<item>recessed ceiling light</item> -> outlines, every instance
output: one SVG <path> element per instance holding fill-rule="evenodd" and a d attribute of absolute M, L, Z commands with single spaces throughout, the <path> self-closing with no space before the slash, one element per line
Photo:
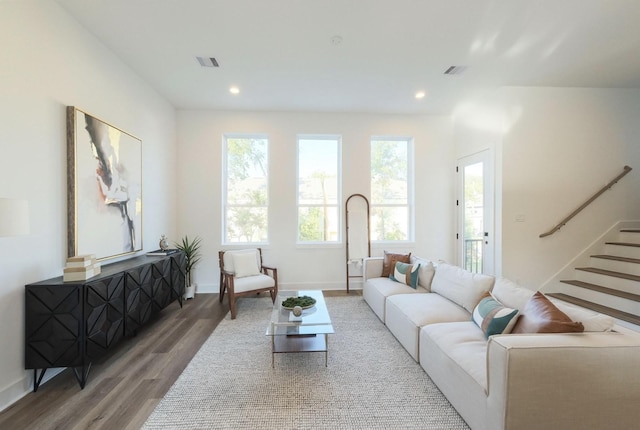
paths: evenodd
<path fill-rule="evenodd" d="M 417 99 L 421 99 L 425 97 L 426 93 L 423 91 L 419 91 L 415 94 L 415 98 Z"/>
<path fill-rule="evenodd" d="M 238 87 L 237 86 L 234 86 L 230 87 L 229 91 L 233 94 L 239 94 L 240 91 Z"/>

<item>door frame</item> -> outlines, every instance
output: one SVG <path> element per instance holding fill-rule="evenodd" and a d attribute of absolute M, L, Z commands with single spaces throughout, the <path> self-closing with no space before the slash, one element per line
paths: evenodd
<path fill-rule="evenodd" d="M 456 237 L 456 259 L 459 266 L 464 268 L 464 195 L 463 191 L 464 181 L 464 167 L 483 162 L 483 230 L 487 236 L 483 237 L 483 268 L 482 273 L 492 275 L 496 274 L 496 248 L 498 235 L 495 226 L 496 213 L 495 196 L 495 170 L 494 153 L 491 147 L 478 152 L 461 157 L 456 160 L 457 183 L 456 190 L 456 210 L 457 214 Z"/>

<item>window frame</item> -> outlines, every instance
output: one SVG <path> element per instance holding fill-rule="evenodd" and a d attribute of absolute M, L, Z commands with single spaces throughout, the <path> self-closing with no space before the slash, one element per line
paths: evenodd
<path fill-rule="evenodd" d="M 296 247 L 324 247 L 326 248 L 342 246 L 343 239 L 342 228 L 342 185 L 342 136 L 337 134 L 297 134 L 296 137 L 296 231 Z M 301 140 L 335 140 L 336 144 L 336 161 L 337 165 L 336 192 L 336 201 L 335 205 L 327 205 L 327 207 L 335 207 L 337 211 L 337 236 L 336 240 L 330 241 L 302 241 L 300 238 L 300 207 L 325 207 L 324 205 L 308 204 L 300 204 L 300 144 Z"/>
<path fill-rule="evenodd" d="M 270 143 L 268 134 L 264 133 L 224 133 L 222 136 L 222 167 L 221 171 L 222 179 L 221 184 L 222 188 L 221 193 L 222 198 L 221 211 L 221 242 L 223 246 L 267 246 L 270 242 L 269 214 L 270 210 Z M 265 162 L 266 178 L 266 204 L 262 206 L 236 205 L 230 205 L 228 201 L 228 139 L 243 139 L 266 140 L 266 158 Z M 266 228 L 266 241 L 230 242 L 227 233 L 228 218 L 227 216 L 229 207 L 252 207 L 265 208 L 267 217 Z"/>
<path fill-rule="evenodd" d="M 414 192 L 415 186 L 415 159 L 414 154 L 415 139 L 410 136 L 386 135 L 375 135 L 370 137 L 369 148 L 370 163 L 369 170 L 369 174 L 370 188 L 369 186 L 371 214 L 369 220 L 371 227 L 372 238 L 370 238 L 372 244 L 381 245 L 407 244 L 415 242 L 415 196 Z M 373 199 L 374 193 L 373 194 L 372 167 L 371 163 L 372 157 L 372 146 L 374 141 L 388 141 L 405 142 L 407 146 L 407 158 L 406 162 L 407 172 L 407 204 L 376 204 Z M 402 240 L 378 240 L 373 238 L 374 229 L 373 224 L 373 214 L 376 208 L 382 207 L 396 207 L 407 208 L 407 238 Z"/>

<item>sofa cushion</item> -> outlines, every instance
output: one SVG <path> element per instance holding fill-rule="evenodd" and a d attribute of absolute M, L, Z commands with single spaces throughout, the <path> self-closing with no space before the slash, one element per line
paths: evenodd
<path fill-rule="evenodd" d="M 391 296 L 387 299 L 389 303 L 393 303 L 398 310 L 410 321 L 417 327 L 421 327 L 429 324 L 449 322 L 460 322 L 469 321 L 470 315 L 466 310 L 447 299 L 437 294 L 430 293 L 424 294 L 399 294 Z"/>
<path fill-rule="evenodd" d="M 451 369 L 442 369 L 443 373 L 461 370 L 475 381 L 486 393 L 487 387 L 487 340 L 482 330 L 471 321 L 464 322 L 453 322 L 432 324 L 424 326 L 420 332 L 420 364 L 425 367 L 424 363 L 429 360 L 429 350 L 423 347 L 423 342 L 427 336 L 430 342 L 424 342 L 424 346 L 431 344 L 432 347 L 437 347 L 441 353 L 449 357 Z"/>
<path fill-rule="evenodd" d="M 388 278 L 391 273 L 393 273 L 394 267 L 396 262 L 410 263 L 410 259 L 411 253 L 407 254 L 400 254 L 388 253 L 384 251 L 383 267 L 381 277 Z"/>
<path fill-rule="evenodd" d="M 497 278 L 491 293 L 497 300 L 505 306 L 516 309 L 522 310 L 535 291 L 526 288 L 506 278 Z"/>
<path fill-rule="evenodd" d="M 396 262 L 393 273 L 389 277 L 391 280 L 405 284 L 415 289 L 417 288 L 419 276 L 419 264 L 408 264 L 400 262 Z"/>
<path fill-rule="evenodd" d="M 263 274 L 259 274 L 255 276 L 249 276 L 238 278 L 234 280 L 234 292 L 237 293 L 256 290 L 256 289 L 269 288 L 273 287 L 275 284 L 275 280 L 271 277 Z"/>
<path fill-rule="evenodd" d="M 385 310 L 385 323 L 390 331 L 416 361 L 419 361 L 418 341 L 420 328 L 425 325 L 444 322 L 463 321 L 469 321 L 470 315 L 466 310 L 449 300 L 435 293 L 428 293 L 424 294 L 398 294 L 388 297 Z"/>
<path fill-rule="evenodd" d="M 517 320 L 518 310 L 510 308 L 504 306 L 488 292 L 486 297 L 482 298 L 475 308 L 472 316 L 473 320 L 483 331 L 487 337 L 497 334 L 505 334 L 510 333 Z"/>
<path fill-rule="evenodd" d="M 573 321 L 580 322 L 583 324 L 585 332 L 600 332 L 611 331 L 616 321 L 611 317 L 583 308 L 552 298 L 549 298 L 557 308 L 568 316 Z"/>
<path fill-rule="evenodd" d="M 548 298 L 538 291 L 531 298 L 521 312 L 521 315 L 511 333 L 556 333 L 583 332 L 584 328 L 583 324 L 579 322 L 574 322 L 565 314 L 556 307 Z"/>
<path fill-rule="evenodd" d="M 435 272 L 435 268 L 433 262 L 421 258 L 415 257 L 410 257 L 411 264 L 420 264 L 418 279 L 418 284 L 424 288 L 429 292 L 431 292 L 431 286 L 432 282 Z"/>
<path fill-rule="evenodd" d="M 258 267 L 257 258 L 256 252 L 234 252 L 232 256 L 235 273 L 236 278 L 240 278 L 244 277 L 253 276 L 260 274 L 260 271 Z"/>
<path fill-rule="evenodd" d="M 434 276 L 431 287 L 432 292 L 435 292 L 463 307 L 471 314 L 475 307 L 485 293 L 492 289 L 495 279 L 493 276 L 472 273 L 459 267 L 442 262 L 439 263 Z"/>
<path fill-rule="evenodd" d="M 387 297 L 397 294 L 403 294 L 424 293 L 428 292 L 423 288 L 419 286 L 416 290 L 404 284 L 403 284 L 390 280 L 392 279 L 379 277 L 380 278 L 375 278 L 367 279 L 363 287 L 363 298 L 382 322 L 385 322 L 385 307 Z"/>

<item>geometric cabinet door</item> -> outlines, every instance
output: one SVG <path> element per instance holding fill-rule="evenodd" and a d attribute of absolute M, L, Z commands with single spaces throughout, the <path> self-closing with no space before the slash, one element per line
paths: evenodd
<path fill-rule="evenodd" d="M 105 352 L 120 341 L 124 335 L 124 291 L 124 276 L 121 274 L 85 284 L 85 304 L 84 308 L 86 328 L 86 355 L 91 358 L 98 358 L 104 356 Z"/>
<path fill-rule="evenodd" d="M 41 286 L 37 285 L 26 290 L 25 301 L 26 312 L 29 317 L 25 320 L 25 368 L 29 369 L 62 367 L 82 365 L 82 340 L 83 336 L 82 295 L 82 289 L 76 285 Z"/>
<path fill-rule="evenodd" d="M 135 335 L 138 329 L 146 323 L 151 317 L 153 313 L 153 307 L 154 279 L 152 271 L 152 264 L 133 268 L 125 273 L 125 296 L 124 300 L 125 304 L 125 335 L 130 336 Z"/>

